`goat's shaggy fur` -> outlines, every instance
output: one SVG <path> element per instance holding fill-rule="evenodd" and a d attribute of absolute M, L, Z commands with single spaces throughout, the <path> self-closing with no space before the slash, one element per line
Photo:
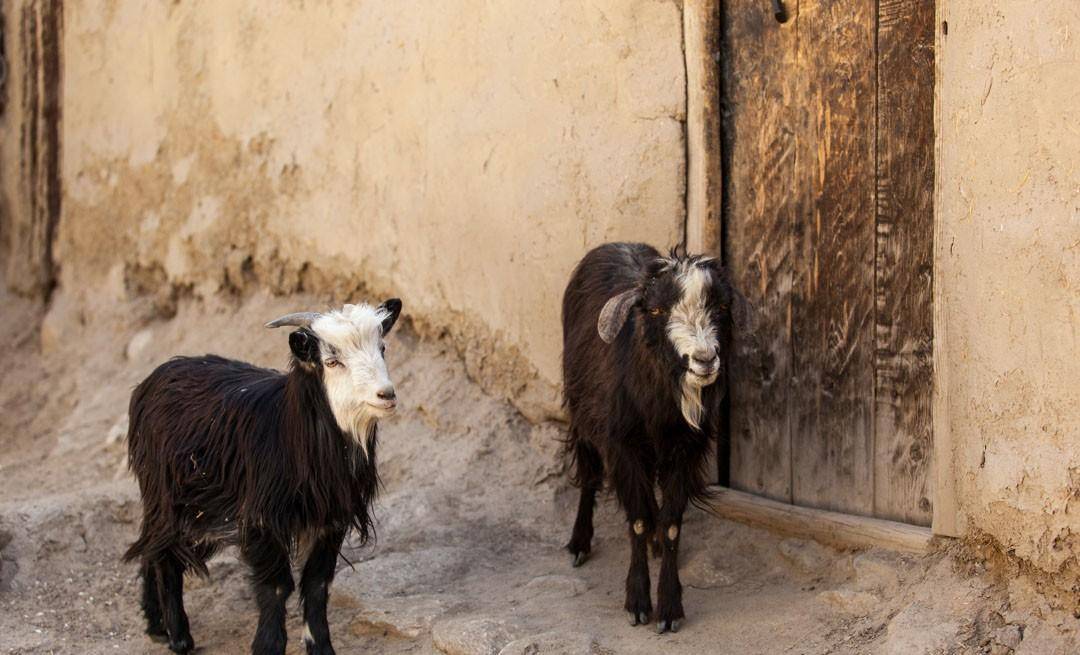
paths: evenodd
<path fill-rule="evenodd" d="M 376 461 L 377 426 L 373 416 L 342 427 L 327 398 L 323 358 L 329 346 L 317 332 L 305 326 L 289 335 L 293 354 L 289 371 L 283 373 L 216 356 L 174 358 L 158 367 L 133 391 L 129 409 L 129 465 L 138 478 L 144 508 L 141 532 L 123 558 L 142 562 L 144 580 L 143 607 L 151 636 L 167 637 L 172 650 L 183 653 L 194 648 L 182 602 L 182 576 L 185 570 L 207 575 L 206 561 L 223 545 L 238 545 L 251 568 L 261 618 L 252 651 L 284 653 L 284 601 L 293 588 L 289 558 L 302 554 L 306 560 L 301 586 L 308 652 L 332 653 L 325 613 L 328 587 L 345 533 L 354 528 L 364 542 L 372 535 L 370 507 L 378 488 Z M 400 310 L 400 301 L 392 300 L 371 313 L 368 328 L 378 340 L 391 328 Z M 363 434 L 349 433 L 361 425 Z M 380 344 L 372 346 L 381 359 Z"/>
<path fill-rule="evenodd" d="M 646 550 L 648 540 L 662 553 L 657 612 L 659 630 L 676 629 L 683 614 L 677 560 L 679 533 L 686 504 L 707 498 L 706 456 L 718 433 L 732 334 L 732 303 L 738 301 L 725 270 L 712 258 L 672 253 L 666 258 L 645 244 L 612 243 L 601 246 L 586 254 L 573 273 L 562 300 L 564 400 L 571 420 L 565 454 L 571 460 L 573 481 L 581 488 L 579 508 L 568 549 L 579 566 L 590 552 L 593 533 L 592 516 L 596 493 L 608 479 L 626 513 L 632 552 L 624 603 L 633 624 L 646 622 L 652 611 Z M 653 491 L 658 483 L 663 496 L 659 506 Z"/>

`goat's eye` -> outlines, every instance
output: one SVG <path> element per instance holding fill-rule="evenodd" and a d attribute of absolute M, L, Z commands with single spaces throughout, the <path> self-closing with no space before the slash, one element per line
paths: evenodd
<path fill-rule="evenodd" d="M 380 350 L 381 354 L 385 355 L 386 349 L 386 344 L 384 343 L 380 345 Z"/>
<path fill-rule="evenodd" d="M 337 367 L 341 365 L 340 361 L 336 359 L 327 359 L 324 363 L 325 367 L 332 368 Z"/>
<path fill-rule="evenodd" d="M 649 310 L 649 315 L 656 317 L 664 315 L 666 311 L 662 308 L 656 307 L 658 308 L 653 308 Z"/>

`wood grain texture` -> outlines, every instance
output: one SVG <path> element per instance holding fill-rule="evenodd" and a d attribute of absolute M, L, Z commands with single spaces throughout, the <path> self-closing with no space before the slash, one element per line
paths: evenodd
<path fill-rule="evenodd" d="M 897 551 L 924 554 L 931 551 L 932 532 L 926 528 L 876 518 L 855 516 L 824 510 L 794 506 L 729 489 L 717 489 L 710 506 L 720 516 L 787 535 L 812 539 L 839 548 L 854 548 L 879 547 Z"/>
<path fill-rule="evenodd" d="M 942 276 L 937 274 L 937 263 L 947 261 L 949 248 L 946 227 L 935 219 L 933 229 L 934 269 L 933 335 L 933 358 L 934 366 L 931 409 L 932 415 L 934 485 L 932 531 L 937 535 L 959 537 L 964 531 L 964 520 L 957 498 L 957 474 L 951 427 L 948 415 L 949 400 L 949 361 L 947 332 L 948 323 Z M 942 123 L 942 108 L 936 97 L 942 86 L 937 81 L 941 57 L 935 56 L 934 79 L 934 125 L 936 131 Z M 946 0 L 937 0 L 935 26 L 943 26 L 949 17 L 950 3 Z M 934 207 L 940 207 L 943 189 L 941 169 L 934 165 Z M 942 52 L 946 36 L 940 27 L 936 30 L 935 53 Z M 935 162 L 939 161 L 940 144 L 935 137 L 934 152 Z"/>
<path fill-rule="evenodd" d="M 756 337 L 740 341 L 739 366 L 733 371 L 731 480 L 734 487 L 799 505 L 927 524 L 932 512 L 931 452 L 932 330 L 933 56 L 934 4 L 917 0 L 802 0 L 788 5 L 789 23 L 776 24 L 766 3 L 724 0 L 722 16 L 722 90 L 724 101 L 724 256 L 740 286 L 757 309 Z"/>
<path fill-rule="evenodd" d="M 800 113 L 795 100 L 797 77 L 791 74 L 797 53 L 797 32 L 780 25 L 772 17 L 769 3 L 756 0 L 724 0 L 722 15 L 722 80 L 724 104 L 724 261 L 754 309 L 753 334 L 739 336 L 730 392 L 731 432 L 731 486 L 788 502 L 791 498 L 791 442 L 789 428 L 792 371 L 790 333 L 792 262 L 792 227 L 798 202 L 795 157 L 796 132 Z"/>
<path fill-rule="evenodd" d="M 933 143 L 934 36 L 935 20 L 933 3 L 911 0 L 879 0 L 878 29 L 876 246 L 875 349 L 875 468 L 874 516 L 929 526 L 932 516 L 932 420 L 931 407 L 933 326 L 932 322 L 933 208 L 934 168 Z"/>
<path fill-rule="evenodd" d="M 799 188 L 803 197 L 795 229 L 795 267 L 792 335 L 796 380 L 792 387 L 795 404 L 792 432 L 793 494 L 795 504 L 866 515 L 873 513 L 874 305 L 875 232 L 874 228 L 875 10 L 873 0 L 805 0 L 798 5 L 799 69 L 795 74 L 807 86 L 802 104 L 807 110 L 807 123 L 799 132 Z"/>
<path fill-rule="evenodd" d="M 687 186 L 686 248 L 691 252 L 703 252 L 719 256 L 721 244 L 722 183 L 723 179 L 721 138 L 720 77 L 717 62 L 720 35 L 719 20 L 719 0 L 685 0 L 683 10 L 684 49 L 687 83 Z"/>

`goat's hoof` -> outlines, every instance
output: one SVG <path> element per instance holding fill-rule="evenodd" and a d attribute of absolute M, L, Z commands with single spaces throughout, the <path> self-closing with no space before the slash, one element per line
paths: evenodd
<path fill-rule="evenodd" d="M 656 630 L 658 634 L 662 634 L 668 631 L 675 633 L 679 632 L 680 622 L 677 618 L 672 620 L 662 620 L 657 622 Z"/>
<path fill-rule="evenodd" d="M 150 639 L 152 641 L 156 643 L 165 643 L 169 641 L 168 635 L 164 628 L 152 627 L 148 627 L 145 632 Z"/>
<path fill-rule="evenodd" d="M 649 617 L 647 612 L 640 612 L 636 613 L 632 612 L 628 612 L 628 619 L 631 626 L 643 625 L 649 623 Z"/>
<path fill-rule="evenodd" d="M 590 553 L 583 551 L 575 554 L 571 565 L 575 568 L 582 566 L 588 559 Z"/>
<path fill-rule="evenodd" d="M 186 635 L 174 640 L 170 640 L 168 646 L 170 650 L 181 655 L 185 655 L 191 652 L 194 648 L 193 640 L 190 635 Z"/>

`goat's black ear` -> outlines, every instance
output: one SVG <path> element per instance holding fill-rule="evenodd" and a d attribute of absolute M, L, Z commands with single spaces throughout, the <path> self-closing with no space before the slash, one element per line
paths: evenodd
<path fill-rule="evenodd" d="M 387 312 L 387 316 L 382 323 L 382 331 L 383 335 L 388 334 L 393 327 L 399 317 L 402 307 L 402 301 L 397 298 L 391 298 L 382 303 L 378 308 Z"/>
<path fill-rule="evenodd" d="M 637 287 L 623 292 L 609 299 L 603 307 L 599 315 L 597 326 L 599 335 L 605 343 L 612 343 L 620 332 L 632 308 L 641 299 L 641 292 Z"/>
<path fill-rule="evenodd" d="M 320 357 L 318 337 L 306 329 L 301 329 L 291 333 L 289 337 L 289 343 L 293 354 L 299 361 L 311 363 L 318 361 Z"/>

